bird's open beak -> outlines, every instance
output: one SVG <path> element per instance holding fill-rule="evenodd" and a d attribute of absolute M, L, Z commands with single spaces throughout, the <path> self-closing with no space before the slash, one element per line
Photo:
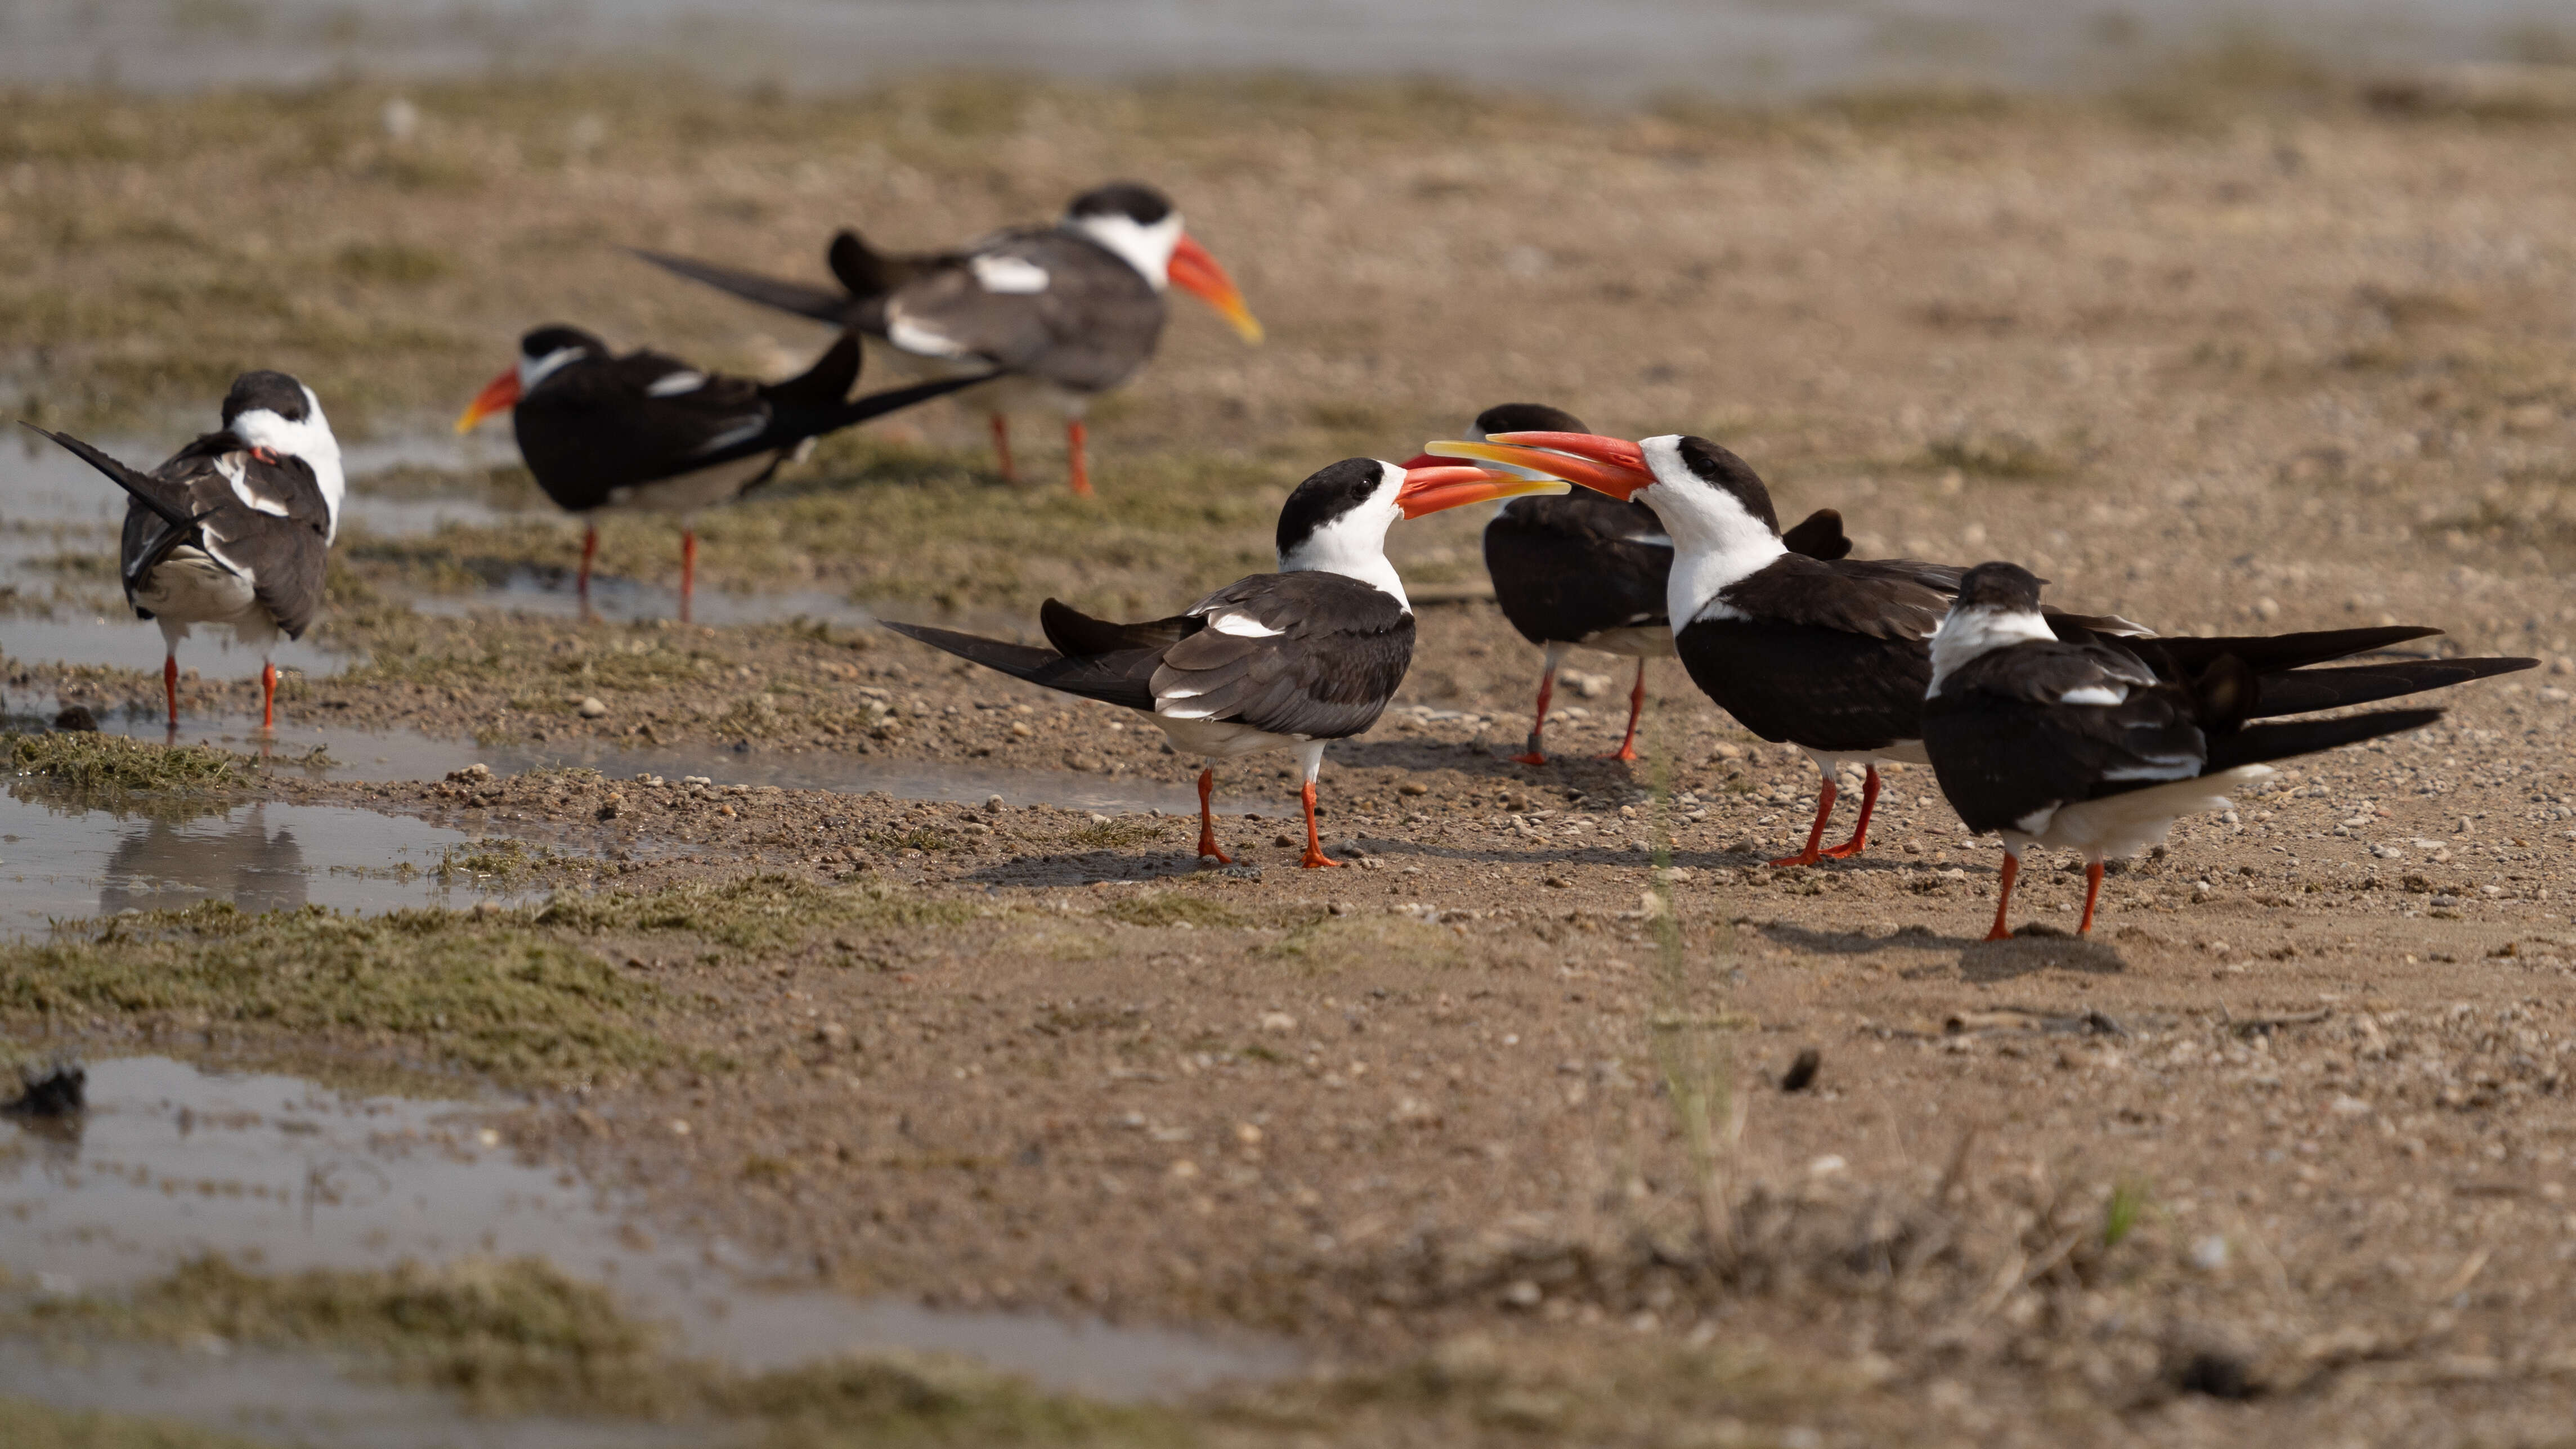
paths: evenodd
<path fill-rule="evenodd" d="M 1170 282 L 1197 297 L 1222 315 L 1247 343 L 1258 344 L 1264 340 L 1264 330 L 1245 305 L 1243 298 L 1222 266 L 1194 239 L 1183 233 L 1169 261 L 1168 274 Z"/>
<path fill-rule="evenodd" d="M 1656 481 L 1637 443 L 1589 434 L 1533 431 L 1496 434 L 1490 442 L 1434 442 L 1426 445 L 1426 454 L 1436 457 L 1464 459 L 1520 469 L 1580 485 L 1625 500 Z"/>
<path fill-rule="evenodd" d="M 455 431 L 460 434 L 468 432 L 487 416 L 513 407 L 521 397 L 521 386 L 516 366 L 493 380 L 476 396 L 456 422 Z"/>
<path fill-rule="evenodd" d="M 1395 502 L 1404 519 L 1412 519 L 1458 507 L 1533 494 L 1569 492 L 1566 482 L 1550 478 L 1534 478 L 1499 472 L 1435 458 L 1428 460 L 1429 466 L 1406 465 L 1404 479 Z"/>

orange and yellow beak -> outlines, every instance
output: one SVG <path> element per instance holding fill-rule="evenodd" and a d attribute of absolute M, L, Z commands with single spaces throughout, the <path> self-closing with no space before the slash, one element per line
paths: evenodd
<path fill-rule="evenodd" d="M 1168 274 L 1171 284 L 1196 296 L 1223 316 L 1247 343 L 1260 344 L 1265 336 L 1261 324 L 1253 317 L 1226 271 L 1196 240 L 1183 233 L 1169 261 Z"/>
<path fill-rule="evenodd" d="M 1577 484 L 1625 500 L 1656 481 L 1636 442 L 1588 434 L 1534 431 L 1499 434 L 1489 442 L 1443 441 L 1426 445 L 1427 456 L 1466 459 L 1512 467 Z"/>
<path fill-rule="evenodd" d="M 521 386 L 516 365 L 498 376 L 477 395 L 457 420 L 454 430 L 460 434 L 468 432 L 488 416 L 514 407 L 521 395 Z"/>
<path fill-rule="evenodd" d="M 1534 494 L 1561 494 L 1569 491 L 1567 483 L 1551 478 L 1535 478 L 1503 473 L 1435 458 L 1428 460 L 1429 466 L 1417 466 L 1422 460 L 1405 465 L 1405 476 L 1395 502 L 1402 516 L 1409 520 L 1452 508 Z"/>

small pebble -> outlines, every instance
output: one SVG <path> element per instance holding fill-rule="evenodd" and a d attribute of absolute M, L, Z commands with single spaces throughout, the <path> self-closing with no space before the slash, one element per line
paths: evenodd
<path fill-rule="evenodd" d="M 605 716 L 609 711 L 607 705 L 595 696 L 583 697 L 577 707 L 577 712 L 580 717 L 587 719 L 596 719 Z"/>

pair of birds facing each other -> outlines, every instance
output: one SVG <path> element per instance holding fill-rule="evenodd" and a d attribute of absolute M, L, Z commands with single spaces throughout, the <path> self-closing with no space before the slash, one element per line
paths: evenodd
<path fill-rule="evenodd" d="M 104 474 L 129 496 L 120 539 L 120 581 L 134 613 L 158 624 L 166 642 L 163 678 L 171 736 L 178 728 L 178 645 L 198 625 L 230 627 L 239 642 L 262 653 L 262 730 L 274 730 L 277 672 L 271 655 L 279 638 L 300 639 L 319 611 L 345 489 L 340 450 L 317 396 L 296 378 L 278 371 L 251 371 L 238 375 L 222 402 L 220 429 L 197 437 L 149 472 L 125 464 L 79 438 L 29 426 Z"/>
<path fill-rule="evenodd" d="M 1211 799 L 1217 763 L 1273 749 L 1295 750 L 1302 770 L 1301 797 L 1307 836 L 1302 865 L 1308 869 L 1338 866 L 1323 851 L 1318 825 L 1316 784 L 1327 743 L 1370 730 L 1401 684 L 1411 661 L 1416 623 L 1403 583 L 1384 553 L 1385 534 L 1395 522 L 1473 504 L 1565 489 L 1561 481 L 1441 462 L 1419 467 L 1354 457 L 1319 470 L 1294 488 L 1279 514 L 1275 536 L 1278 572 L 1250 576 L 1212 592 L 1179 615 L 1132 624 L 1096 619 L 1049 598 L 1039 616 L 1048 646 L 1024 645 L 915 624 L 886 625 L 910 638 L 1028 682 L 1147 714 L 1179 751 L 1204 760 L 1198 780 L 1201 825 L 1196 854 L 1221 864 L 1230 861 L 1216 837 Z"/>
<path fill-rule="evenodd" d="M 1431 443 L 1424 456 L 1453 457 L 1559 478 L 1652 508 L 1675 546 L 1665 599 L 1677 656 L 1700 689 L 1758 737 L 1806 749 L 1822 773 L 1818 810 L 1804 851 L 1774 864 L 1810 864 L 1864 850 L 1882 762 L 1931 764 L 1947 799 L 1973 830 L 2005 832 L 2009 875 L 2028 843 L 2059 844 L 2086 851 L 2096 891 L 2103 859 L 2160 841 L 2174 819 L 2204 809 L 2266 762 L 2422 726 L 2439 712 L 2393 711 L 2353 718 L 2254 725 L 2253 721 L 2355 706 L 2533 667 L 2523 658 L 2395 660 L 2331 668 L 2316 667 L 2442 632 L 2412 625 L 2232 638 L 2161 638 L 2123 618 L 2066 614 L 2040 604 L 2036 581 L 2005 564 L 1970 569 L 1918 561 L 1810 557 L 1787 546 L 1767 489 L 1745 460 L 1708 440 L 1672 434 L 1636 442 L 1567 432 L 1523 431 L 1481 441 Z M 1846 845 L 1820 850 L 1844 764 L 1865 767 L 1860 820 Z"/>
<path fill-rule="evenodd" d="M 517 445 L 535 481 L 554 503 L 586 520 L 576 590 L 586 612 L 601 513 L 633 510 L 678 515 L 683 530 L 679 618 L 689 621 L 694 588 L 697 511 L 734 500 L 771 479 L 783 462 L 800 455 L 819 437 L 981 382 L 972 373 L 851 399 L 863 363 L 858 335 L 846 332 L 804 374 L 776 383 L 710 372 L 649 349 L 617 355 L 601 338 L 579 328 L 552 324 L 524 334 L 516 362 L 482 389 L 455 423 L 460 434 L 505 408 L 511 413 Z"/>
<path fill-rule="evenodd" d="M 1514 762 L 1535 767 L 1546 764 L 1544 731 L 1560 666 L 1571 648 L 1581 647 L 1637 660 L 1623 740 L 1608 759 L 1633 762 L 1649 659 L 1675 653 L 1665 599 L 1674 546 L 1651 507 L 1578 487 L 1564 494 L 1516 497 L 1501 505 L 1482 533 L 1482 551 L 1498 608 L 1517 632 L 1544 651 L 1544 664 L 1526 747 Z M 1486 409 L 1474 421 L 1471 442 L 1510 432 L 1589 433 L 1577 417 L 1551 406 L 1517 402 Z M 1852 548 L 1837 510 L 1820 508 L 1782 535 L 1790 551 L 1821 559 L 1841 559 Z M 1443 460 L 1424 453 L 1405 466 L 1436 466 Z"/>
<path fill-rule="evenodd" d="M 1015 480 L 1007 420 L 1010 411 L 1041 407 L 1064 417 L 1071 491 L 1090 495 L 1084 414 L 1091 399 L 1121 385 L 1154 355 L 1167 318 L 1164 293 L 1176 286 L 1211 305 L 1247 343 L 1260 343 L 1263 333 L 1225 269 L 1185 229 L 1181 214 L 1160 190 L 1124 180 L 1092 188 L 1073 198 L 1057 224 L 1008 228 L 953 250 L 913 254 L 880 252 L 850 229 L 832 239 L 825 256 L 838 288 L 785 280 L 652 251 L 635 253 L 649 262 L 742 298 L 860 333 L 883 344 L 899 365 L 932 376 L 967 375 L 983 385 L 969 401 L 987 411 L 1000 472 Z"/>

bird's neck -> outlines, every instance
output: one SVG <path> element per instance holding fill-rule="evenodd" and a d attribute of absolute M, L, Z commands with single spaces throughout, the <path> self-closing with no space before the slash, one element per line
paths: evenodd
<path fill-rule="evenodd" d="M 1677 631 L 1710 607 L 1720 592 L 1783 557 L 1789 550 L 1776 534 L 1730 498 L 1713 501 L 1700 495 L 1706 490 L 1683 491 L 1660 485 L 1641 490 L 1636 496 L 1654 509 L 1672 543 L 1675 555 L 1667 585 L 1668 616 Z"/>
<path fill-rule="evenodd" d="M 1939 696 L 1946 677 L 1983 655 L 2021 643 L 2053 640 L 2057 636 L 2037 610 L 2013 610 L 1988 606 L 1954 606 L 1934 634 L 1930 644 L 1932 674 L 1928 695 Z"/>
<path fill-rule="evenodd" d="M 1278 555 L 1278 572 L 1319 571 L 1333 573 L 1362 582 L 1392 596 L 1409 613 L 1410 602 L 1399 575 L 1384 555 L 1382 538 L 1364 538 L 1361 530 L 1327 527 L 1310 536 L 1307 541 Z"/>

